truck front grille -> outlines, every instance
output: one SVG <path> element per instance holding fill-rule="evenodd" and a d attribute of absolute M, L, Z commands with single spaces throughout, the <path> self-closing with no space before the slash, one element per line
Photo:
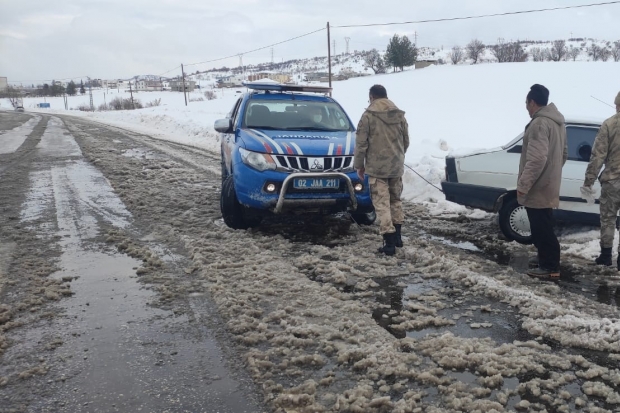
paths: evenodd
<path fill-rule="evenodd" d="M 278 171 L 291 172 L 345 172 L 353 169 L 353 156 L 341 156 L 319 157 L 296 156 L 278 155 L 274 157 L 276 161 Z M 322 160 L 323 164 L 319 162 L 315 165 L 310 163 L 309 159 L 318 160 Z"/>

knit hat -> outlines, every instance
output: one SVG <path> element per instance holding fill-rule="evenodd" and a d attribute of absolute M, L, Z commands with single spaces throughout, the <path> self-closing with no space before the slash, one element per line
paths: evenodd
<path fill-rule="evenodd" d="M 615 99 L 614 103 L 616 104 L 614 105 L 620 106 L 620 92 L 619 92 Z"/>

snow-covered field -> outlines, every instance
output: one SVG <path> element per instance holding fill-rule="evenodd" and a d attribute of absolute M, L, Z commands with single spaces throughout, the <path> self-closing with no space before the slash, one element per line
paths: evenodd
<path fill-rule="evenodd" d="M 376 83 L 382 84 L 387 88 L 389 97 L 407 113 L 412 144 L 407 155 L 407 164 L 435 185 L 439 185 L 444 175 L 444 159 L 446 155 L 462 153 L 476 149 L 498 147 L 508 142 L 520 133 L 529 120 L 525 107 L 525 97 L 532 83 L 542 83 L 550 89 L 550 98 L 568 118 L 604 119 L 614 113 L 614 109 L 598 101 L 594 97 L 610 104 L 620 89 L 620 63 L 608 62 L 530 62 L 497 64 L 432 66 L 424 69 L 350 79 L 346 81 L 334 82 L 334 95 L 356 123 L 367 105 L 369 87 Z M 143 104 L 161 98 L 161 106 L 132 111 L 84 112 L 74 110 L 69 113 L 174 141 L 205 148 L 219 153 L 219 144 L 213 126 L 215 120 L 227 114 L 243 89 L 215 89 L 216 99 L 190 102 L 186 107 L 182 94 L 173 92 L 142 92 L 134 94 Z M 405 197 L 411 201 L 427 203 L 434 214 L 446 214 L 466 213 L 466 209 L 446 201 L 441 192 L 407 170 L 405 177 Z M 571 246 L 571 252 L 589 257 L 598 246 L 596 230 L 585 234 L 571 235 L 573 242 L 578 239 L 578 246 Z M 120 92 L 97 90 L 93 92 L 95 106 L 115 98 Z M 65 113 L 63 98 L 46 98 L 52 108 L 38 111 Z M 70 97 L 68 104 L 71 109 L 89 102 L 89 95 Z M 27 110 L 36 111 L 36 103 L 43 102 L 42 98 L 26 98 L 23 103 Z M 191 100 L 203 97 L 204 89 L 190 94 Z M 474 217 L 484 217 L 484 213 L 476 211 Z M 129 93 L 120 91 L 121 96 L 129 98 Z M 7 107 L 9 103 L 5 101 L 0 105 Z"/>

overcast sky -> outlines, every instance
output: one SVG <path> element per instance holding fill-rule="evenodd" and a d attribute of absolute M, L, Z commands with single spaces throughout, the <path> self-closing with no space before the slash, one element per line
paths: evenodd
<path fill-rule="evenodd" d="M 44 80 L 89 76 L 95 78 L 126 78 L 141 74 L 161 74 L 179 65 L 206 61 L 232 55 L 271 44 L 325 27 L 327 20 L 333 25 L 378 23 L 454 17 L 584 4 L 606 0 L 275 0 L 0 0 L 0 76 L 7 76 L 9 82 L 22 81 L 26 84 L 37 84 Z M 620 4 L 597 7 L 463 21 L 380 27 L 332 29 L 332 39 L 336 39 L 336 53 L 345 51 L 345 37 L 350 37 L 350 50 L 382 49 L 394 33 L 411 35 L 412 41 L 416 31 L 419 46 L 448 47 L 465 44 L 474 37 L 491 44 L 501 37 L 507 40 L 526 39 L 547 40 L 586 37 L 609 40 L 619 40 Z M 326 55 L 326 31 L 318 33 L 272 48 L 275 61 Z M 233 67 L 239 65 L 239 58 L 235 57 L 213 63 L 188 66 L 187 72 L 222 66 Z M 270 48 L 242 56 L 244 64 L 271 61 Z M 168 74 L 178 74 L 180 69 Z"/>

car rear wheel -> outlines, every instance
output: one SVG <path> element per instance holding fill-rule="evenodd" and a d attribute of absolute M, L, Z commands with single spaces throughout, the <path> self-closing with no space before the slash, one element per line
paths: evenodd
<path fill-rule="evenodd" d="M 250 227 L 257 226 L 261 221 L 259 217 L 253 217 L 250 219 L 246 219 L 243 206 L 239 202 L 237 198 L 234 183 L 232 174 L 223 181 L 220 201 L 221 211 L 224 222 L 229 227 L 233 229 L 246 229 Z"/>
<path fill-rule="evenodd" d="M 516 197 L 512 197 L 505 201 L 499 213 L 499 225 L 502 232 L 509 240 L 513 240 L 519 243 L 527 245 L 532 243 L 530 224 L 525 207 L 518 204 Z"/>
<path fill-rule="evenodd" d="M 351 213 L 351 217 L 357 224 L 364 225 L 371 225 L 375 222 L 376 218 L 376 213 L 374 209 L 372 211 L 368 212 L 357 212 Z"/>

